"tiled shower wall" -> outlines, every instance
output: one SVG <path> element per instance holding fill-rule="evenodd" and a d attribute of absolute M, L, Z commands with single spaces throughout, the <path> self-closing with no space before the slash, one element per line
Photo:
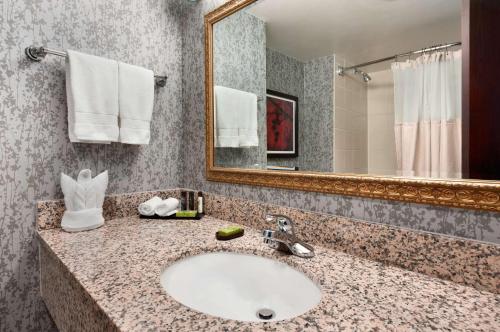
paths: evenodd
<path fill-rule="evenodd" d="M 61 198 L 59 183 L 60 171 L 75 176 L 80 168 L 91 168 L 94 174 L 107 169 L 110 175 L 108 193 L 130 192 L 180 186 L 182 179 L 183 164 L 181 159 L 182 117 L 182 68 L 181 7 L 178 1 L 132 1 L 50 0 L 26 1 L 0 0 L 0 331 L 50 331 L 55 329 L 39 296 L 37 242 L 35 238 L 35 200 Z M 116 144 L 107 145 L 69 144 L 66 119 L 64 59 L 50 55 L 40 63 L 27 62 L 23 48 L 31 44 L 44 45 L 57 49 L 70 48 L 151 68 L 157 73 L 168 75 L 167 87 L 156 90 L 151 144 L 145 147 Z"/>
<path fill-rule="evenodd" d="M 367 96 L 368 104 L 367 112 L 368 126 L 368 172 L 371 174 L 384 175 L 393 175 L 397 174 L 397 165 L 395 141 L 394 126 L 394 84 L 392 75 L 392 71 L 390 69 L 370 73 L 372 80 L 368 86 Z"/>
<path fill-rule="evenodd" d="M 343 76 L 335 74 L 335 98 L 334 163 L 335 172 L 344 173 L 349 173 L 366 174 L 368 170 L 368 165 L 367 132 L 368 128 L 367 121 L 367 85 L 360 76 L 348 73 Z M 335 59 L 335 65 L 345 67 L 352 66 L 342 57 L 336 54 Z"/>
<path fill-rule="evenodd" d="M 500 244 L 500 213 L 487 212 L 382 200 L 296 191 L 209 182 L 204 179 L 205 157 L 204 98 L 204 80 L 202 79 L 204 71 L 204 45 L 203 18 L 204 14 L 225 2 L 224 0 L 201 1 L 186 12 L 184 21 L 183 42 L 183 96 L 185 121 L 190 124 L 184 132 L 184 139 L 191 142 L 184 152 L 186 169 L 184 186 L 212 192 L 309 210 L 328 213 L 380 223 L 486 241 Z"/>

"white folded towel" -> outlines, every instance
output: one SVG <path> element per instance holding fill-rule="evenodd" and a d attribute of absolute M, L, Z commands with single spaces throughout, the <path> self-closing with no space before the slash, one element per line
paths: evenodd
<path fill-rule="evenodd" d="M 120 142 L 128 144 L 149 144 L 150 138 L 150 124 L 152 116 L 154 101 L 154 74 L 151 70 L 136 66 L 119 62 L 119 94 L 120 116 Z"/>
<path fill-rule="evenodd" d="M 103 212 L 102 208 L 94 208 L 90 209 L 86 209 L 77 211 L 65 211 L 63 217 L 61 224 L 62 229 L 67 232 L 77 232 L 91 230 L 100 227 L 104 224 Z"/>
<path fill-rule="evenodd" d="M 118 97 L 118 65 L 116 61 L 73 51 L 67 49 L 66 72 L 66 84 L 68 111 L 68 127 L 70 142 L 105 143 L 116 142 L 119 136 L 118 117 L 119 110 Z"/>
<path fill-rule="evenodd" d="M 175 198 L 169 198 L 165 200 L 164 200 L 158 205 L 156 206 L 155 213 L 158 215 L 163 217 L 168 216 L 174 213 L 177 209 L 179 205 L 179 200 Z"/>
<path fill-rule="evenodd" d="M 255 94 L 229 88 L 220 86 L 215 86 L 215 147 L 229 147 L 233 148 L 258 146 L 259 144 L 257 121 L 258 99 Z"/>
<path fill-rule="evenodd" d="M 85 169 L 80 172 L 76 181 L 63 173 L 61 175 L 61 187 L 64 197 L 66 210 L 63 215 L 61 225 L 62 229 L 69 232 L 73 232 L 89 230 L 100 227 L 104 224 L 103 212 L 102 208 L 105 196 L 105 192 L 108 184 L 108 175 L 107 171 L 100 174 L 93 179 L 91 175 L 91 170 Z"/>
<path fill-rule="evenodd" d="M 154 197 L 147 201 L 139 205 L 138 210 L 141 215 L 148 216 L 153 216 L 155 213 L 156 208 L 163 202 L 161 198 L 157 196 L 154 196 Z"/>

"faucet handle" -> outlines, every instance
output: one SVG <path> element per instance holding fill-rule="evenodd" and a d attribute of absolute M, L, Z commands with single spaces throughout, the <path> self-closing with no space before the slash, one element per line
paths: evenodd
<path fill-rule="evenodd" d="M 277 216 L 278 215 L 270 214 L 266 214 L 265 217 L 266 222 L 274 222 Z"/>
<path fill-rule="evenodd" d="M 278 226 L 278 230 L 285 233 L 289 234 L 294 235 L 293 223 L 291 219 L 288 217 L 284 215 L 274 214 L 267 214 L 266 217 L 266 221 L 268 222 L 272 222 L 276 221 Z"/>

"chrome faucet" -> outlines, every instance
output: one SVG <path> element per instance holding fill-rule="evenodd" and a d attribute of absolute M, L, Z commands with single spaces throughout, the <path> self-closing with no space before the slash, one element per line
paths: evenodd
<path fill-rule="evenodd" d="M 265 217 L 267 222 L 277 222 L 277 231 L 269 230 L 263 230 L 264 243 L 268 244 L 271 248 L 290 253 L 299 257 L 306 258 L 310 258 L 314 256 L 314 248 L 298 239 L 295 235 L 292 220 L 288 217 L 283 215 L 269 214 Z"/>

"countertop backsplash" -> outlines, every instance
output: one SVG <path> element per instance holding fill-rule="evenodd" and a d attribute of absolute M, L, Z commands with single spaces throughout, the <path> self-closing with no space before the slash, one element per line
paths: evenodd
<path fill-rule="evenodd" d="M 205 211 L 207 216 L 250 227 L 258 231 L 266 229 L 275 229 L 277 225 L 269 224 L 265 221 L 265 215 L 270 213 L 287 215 L 293 219 L 297 236 L 306 242 L 361 257 L 462 284 L 495 293 L 500 293 L 500 246 L 482 242 L 368 222 L 314 212 L 210 193 L 204 193 Z M 163 197 L 180 197 L 180 192 L 187 189 L 164 190 L 107 196 L 103 207 L 105 220 L 138 216 L 137 207 L 140 203 L 156 195 Z M 64 210 L 64 201 L 39 201 L 37 223 L 40 231 L 60 227 L 60 219 Z"/>

